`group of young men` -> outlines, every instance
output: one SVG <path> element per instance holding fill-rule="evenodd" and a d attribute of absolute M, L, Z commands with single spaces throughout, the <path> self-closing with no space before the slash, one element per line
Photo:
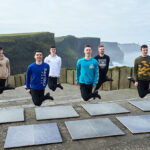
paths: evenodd
<path fill-rule="evenodd" d="M 49 92 L 44 95 L 47 84 L 50 90 L 54 91 L 58 88 L 63 89 L 62 85 L 59 83 L 57 81 L 60 75 L 61 65 L 61 57 L 57 56 L 56 51 L 56 46 L 51 46 L 50 50 L 50 54 L 45 58 L 43 63 L 43 55 L 42 51 L 38 50 L 34 53 L 35 62 L 28 66 L 26 74 L 26 89 L 27 93 L 31 94 L 32 100 L 35 105 L 40 106 L 44 100 L 49 99 L 54 101 L 54 99 Z M 94 99 L 97 98 L 101 99 L 101 97 L 98 93 L 98 90 L 104 82 L 109 81 L 113 81 L 112 79 L 107 77 L 107 74 L 109 66 L 110 58 L 104 52 L 104 46 L 102 45 L 98 46 L 98 50 L 99 54 L 93 58 L 91 57 L 92 53 L 92 49 L 90 45 L 86 45 L 84 48 L 84 53 L 85 57 L 79 59 L 77 63 L 76 74 L 76 82 L 80 87 L 81 95 L 84 100 L 87 101 L 92 98 Z M 142 56 L 135 59 L 134 69 L 135 79 L 131 77 L 127 78 L 134 83 L 138 90 L 139 96 L 142 98 L 146 96 L 150 91 L 149 87 L 150 79 L 150 56 L 148 56 L 148 45 L 142 45 L 141 50 Z M 10 76 L 10 70 L 9 59 L 4 56 L 2 47 L 0 47 L 0 95 L 4 90 L 11 89 L 15 89 L 9 85 L 5 86 L 6 79 Z"/>
<path fill-rule="evenodd" d="M 35 62 L 28 66 L 28 68 L 26 74 L 26 85 L 27 93 L 31 94 L 33 102 L 35 105 L 40 106 L 44 100 L 49 99 L 54 100 L 54 98 L 50 95 L 49 91 L 46 95 L 44 95 L 45 89 L 48 83 L 48 87 L 53 91 L 55 91 L 57 87 L 58 88 L 63 89 L 63 88 L 60 83 L 57 83 L 57 80 L 60 75 L 61 65 L 61 59 L 60 57 L 56 55 L 56 50 L 55 46 L 52 46 L 50 49 L 50 55 L 45 58 L 43 63 L 43 55 L 42 51 L 39 50 L 35 51 L 35 56 L 34 54 Z"/>

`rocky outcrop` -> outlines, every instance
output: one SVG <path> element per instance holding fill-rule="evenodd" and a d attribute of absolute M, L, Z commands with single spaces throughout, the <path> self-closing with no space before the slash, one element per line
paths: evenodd
<path fill-rule="evenodd" d="M 97 48 L 100 43 L 100 38 L 87 37 L 83 38 L 78 38 L 74 36 L 64 36 L 62 37 L 56 37 L 55 39 L 57 50 L 57 54 L 61 56 L 62 58 L 62 63 L 63 67 L 76 67 L 76 63 L 78 59 L 84 57 L 84 52 L 83 52 L 85 44 L 86 45 L 91 45 L 92 49 L 92 56 L 98 55 Z"/>
<path fill-rule="evenodd" d="M 119 47 L 117 42 L 101 42 L 102 46 L 103 44 L 105 48 L 105 53 L 110 56 L 111 63 L 113 61 L 121 63 L 123 62 L 124 55 L 120 48 Z"/>
<path fill-rule="evenodd" d="M 140 45 L 133 43 L 129 43 L 125 44 L 118 44 L 119 47 L 123 53 L 129 53 L 140 52 Z"/>
<path fill-rule="evenodd" d="M 0 35 L 0 46 L 2 46 L 4 50 L 6 56 L 10 59 L 11 69 L 11 74 L 15 74 L 22 73 L 26 71 L 28 65 L 35 61 L 34 58 L 34 51 L 38 49 L 42 50 L 45 57 L 49 53 L 49 49 L 50 45 L 55 45 L 54 34 L 52 33 L 46 32 L 42 32 L 44 33 L 32 33 L 18 34 Z"/>

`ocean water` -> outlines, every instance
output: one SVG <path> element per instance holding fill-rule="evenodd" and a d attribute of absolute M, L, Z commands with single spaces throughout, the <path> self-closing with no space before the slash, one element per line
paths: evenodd
<path fill-rule="evenodd" d="M 114 65 L 110 66 L 110 68 L 118 66 L 128 66 L 133 67 L 134 66 L 134 62 L 135 58 L 138 58 L 136 57 L 141 56 L 141 52 L 136 52 L 138 53 L 133 52 L 135 53 L 129 53 L 131 54 L 126 53 L 124 54 L 124 58 L 123 63 L 121 63 L 113 61 L 112 62 L 112 63 Z"/>

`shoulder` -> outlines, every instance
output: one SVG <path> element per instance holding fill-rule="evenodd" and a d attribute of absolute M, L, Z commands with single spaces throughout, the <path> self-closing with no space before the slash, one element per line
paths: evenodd
<path fill-rule="evenodd" d="M 35 66 L 35 62 L 31 64 L 28 66 L 28 69 L 30 69 Z"/>
<path fill-rule="evenodd" d="M 79 64 L 83 62 L 84 58 L 80 58 L 82 59 L 78 59 L 77 64 Z"/>
<path fill-rule="evenodd" d="M 82 59 L 78 59 L 78 62 L 80 62 L 84 61 L 84 58 L 80 58 Z"/>
<path fill-rule="evenodd" d="M 46 60 L 48 59 L 48 56 L 47 56 L 43 59 Z"/>
<path fill-rule="evenodd" d="M 108 55 L 104 54 L 105 57 L 109 59 L 110 57 Z"/>
<path fill-rule="evenodd" d="M 45 57 L 45 61 L 46 60 L 50 59 L 50 55 L 49 55 Z"/>
<path fill-rule="evenodd" d="M 10 60 L 5 56 L 4 55 L 4 60 L 8 62 Z"/>
<path fill-rule="evenodd" d="M 56 57 L 60 62 L 61 58 L 61 57 L 57 55 L 56 54 Z"/>
<path fill-rule="evenodd" d="M 98 55 L 93 58 L 98 59 L 99 59 L 99 55 Z"/>
<path fill-rule="evenodd" d="M 92 61 L 96 64 L 98 64 L 98 62 L 95 58 L 91 58 Z"/>
<path fill-rule="evenodd" d="M 49 69 L 49 65 L 47 63 L 43 62 L 44 67 L 48 67 Z"/>
<path fill-rule="evenodd" d="M 135 61 L 137 61 L 141 59 L 141 56 L 140 56 L 136 58 L 135 57 Z"/>

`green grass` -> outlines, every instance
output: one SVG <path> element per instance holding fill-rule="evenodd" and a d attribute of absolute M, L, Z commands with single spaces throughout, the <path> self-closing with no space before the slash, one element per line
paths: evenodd
<path fill-rule="evenodd" d="M 49 32 L 33 32 L 29 33 L 19 33 L 5 34 L 0 34 L 0 37 L 9 36 L 18 36 L 31 35 L 36 35 L 40 34 L 51 33 Z"/>
<path fill-rule="evenodd" d="M 71 35 L 66 35 L 68 36 L 55 37 L 55 41 L 57 42 L 61 42 L 62 41 L 66 38 L 71 37 L 75 37 Z"/>

